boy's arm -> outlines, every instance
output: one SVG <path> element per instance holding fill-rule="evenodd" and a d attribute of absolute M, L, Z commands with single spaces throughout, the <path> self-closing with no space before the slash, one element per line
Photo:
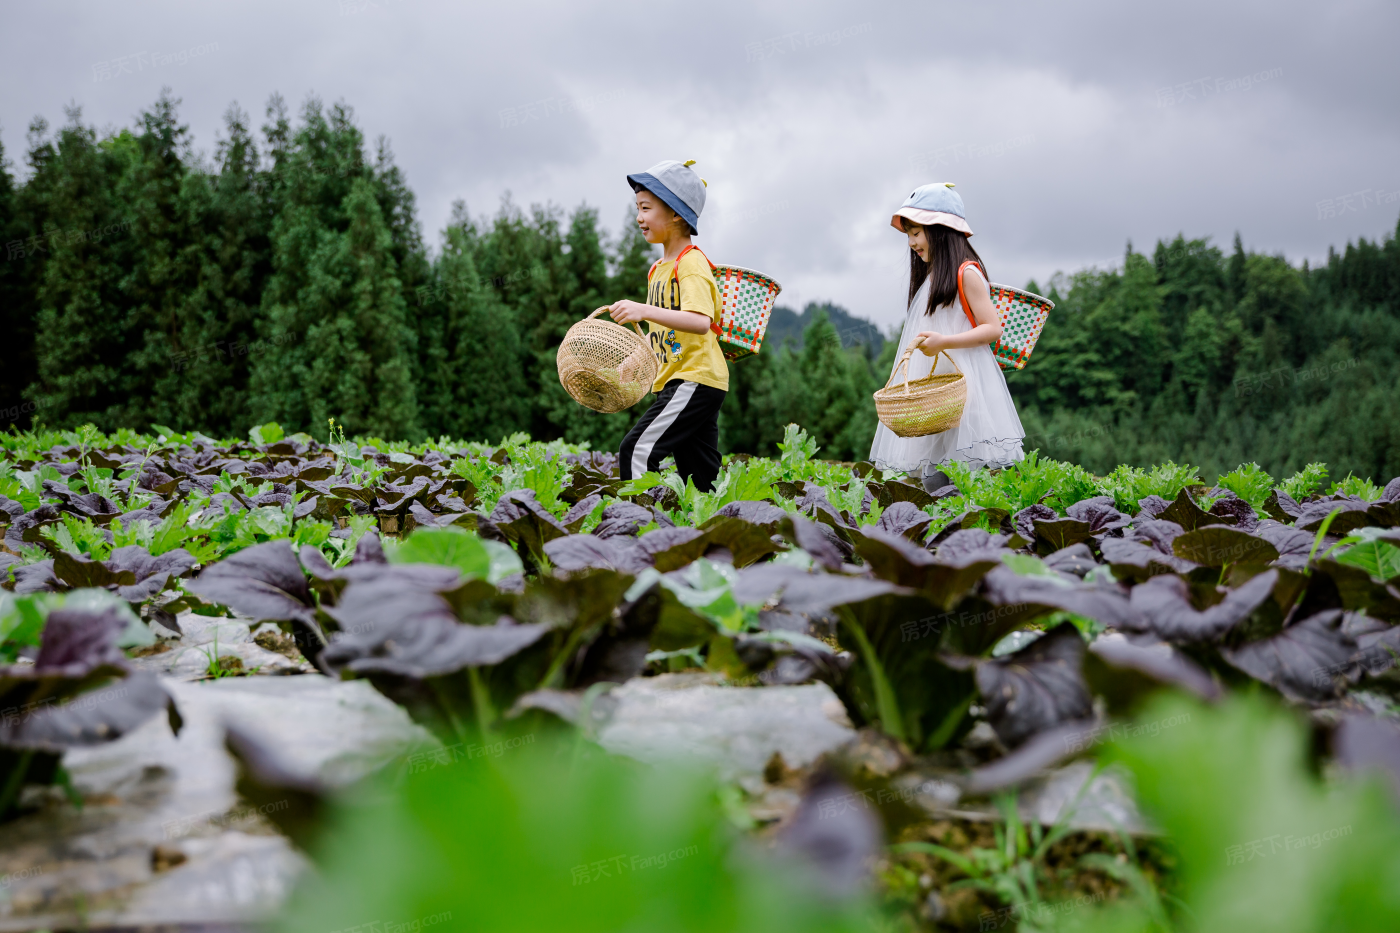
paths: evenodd
<path fill-rule="evenodd" d="M 711 318 L 703 313 L 680 310 L 673 310 L 645 304 L 631 300 L 623 300 L 610 305 L 610 317 L 619 324 L 629 324 L 644 321 L 650 321 L 665 327 L 692 334 L 703 335 L 710 330 Z"/>

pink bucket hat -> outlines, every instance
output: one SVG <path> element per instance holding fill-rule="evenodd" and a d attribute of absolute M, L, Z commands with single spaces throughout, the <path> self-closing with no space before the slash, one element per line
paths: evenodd
<path fill-rule="evenodd" d="M 933 183 L 917 187 L 892 218 L 892 226 L 904 233 L 903 217 L 923 226 L 941 224 L 958 231 L 969 237 L 974 235 L 965 218 L 965 209 L 961 198 L 953 189 L 954 183 Z"/>

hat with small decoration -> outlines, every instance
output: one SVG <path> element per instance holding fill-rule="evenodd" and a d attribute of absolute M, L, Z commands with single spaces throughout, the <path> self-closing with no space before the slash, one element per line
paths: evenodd
<path fill-rule="evenodd" d="M 965 209 L 961 198 L 953 189 L 954 183 L 933 183 L 916 188 L 892 217 L 892 226 L 904 233 L 903 217 L 923 226 L 941 224 L 958 231 L 969 237 L 974 235 L 965 218 Z"/>
<path fill-rule="evenodd" d="M 634 191 L 645 189 L 657 196 L 686 221 L 692 235 L 698 234 L 698 218 L 705 204 L 707 184 L 690 166 L 695 165 L 695 160 L 680 161 L 666 160 L 656 164 L 644 172 L 627 175 L 627 180 Z"/>

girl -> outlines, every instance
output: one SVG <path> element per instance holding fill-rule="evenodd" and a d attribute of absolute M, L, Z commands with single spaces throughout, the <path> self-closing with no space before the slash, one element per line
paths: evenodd
<path fill-rule="evenodd" d="M 921 437 L 901 438 L 881 423 L 877 428 L 869 459 L 879 468 L 919 474 L 925 489 L 932 492 L 951 482 L 939 466 L 953 460 L 966 462 L 971 469 L 1005 467 L 1024 458 L 1022 447 L 1024 432 L 1000 368 L 990 347 L 1002 335 L 999 320 L 993 307 L 984 265 L 967 239 L 973 234 L 966 221 L 963 202 L 950 183 L 937 183 L 917 188 L 892 218 L 892 225 L 907 235 L 910 251 L 909 303 L 900 344 L 900 355 L 911 346 L 919 349 L 908 365 L 910 380 L 927 376 L 934 368 L 933 358 L 941 349 L 951 356 L 967 380 L 967 397 L 960 425 L 947 431 Z M 963 289 L 977 325 L 970 323 L 959 299 L 957 273 L 963 261 L 976 261 L 963 272 Z M 954 372 L 953 366 L 940 357 L 937 372 Z"/>

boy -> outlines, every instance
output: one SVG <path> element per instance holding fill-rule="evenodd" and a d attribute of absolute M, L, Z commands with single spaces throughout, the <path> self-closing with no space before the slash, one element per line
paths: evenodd
<path fill-rule="evenodd" d="M 710 491 L 722 463 L 718 445 L 718 413 L 728 389 L 728 368 L 712 326 L 720 320 L 720 295 L 705 257 L 691 242 L 705 201 L 706 183 L 685 163 L 669 160 L 626 178 L 636 194 L 637 221 L 647 242 L 664 246 L 664 255 L 649 272 L 646 304 L 624 299 L 610 306 L 611 319 L 621 324 L 647 321 L 650 344 L 658 362 L 658 375 L 653 385 L 656 401 L 626 435 L 619 451 L 620 476 L 626 481 L 658 468 L 665 456 L 673 455 L 681 478 L 691 478 L 697 490 Z"/>

